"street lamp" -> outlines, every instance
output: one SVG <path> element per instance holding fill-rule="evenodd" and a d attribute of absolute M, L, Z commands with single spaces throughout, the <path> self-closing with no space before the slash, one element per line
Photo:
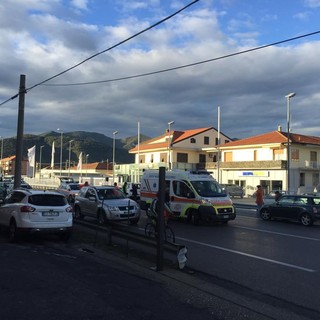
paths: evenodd
<path fill-rule="evenodd" d="M 115 167 L 115 135 L 118 134 L 118 131 L 114 131 L 113 134 L 113 164 L 112 168 L 113 172 L 113 184 L 115 181 L 114 182 L 115 177 L 115 169 L 114 171 Z"/>
<path fill-rule="evenodd" d="M 293 92 L 285 96 L 285 97 L 287 101 L 287 191 L 289 195 L 290 193 L 290 165 L 291 159 L 290 140 L 290 99 L 294 97 L 296 94 Z"/>
<path fill-rule="evenodd" d="M 88 164 L 88 160 L 89 154 L 86 154 L 86 176 L 87 178 Z"/>
<path fill-rule="evenodd" d="M 171 146 L 172 140 L 171 135 L 170 131 L 171 133 L 171 125 L 175 123 L 175 121 L 171 121 L 169 122 L 168 123 L 168 132 L 169 136 L 168 145 L 168 169 L 170 170 L 172 169 L 171 156 Z"/>
<path fill-rule="evenodd" d="M 60 154 L 60 177 L 62 174 L 62 158 L 63 142 L 63 130 L 58 128 L 57 131 L 61 133 L 61 138 L 60 145 L 61 143 Z"/>
<path fill-rule="evenodd" d="M 40 180 L 41 178 L 41 173 L 42 159 L 42 150 L 44 146 L 43 144 L 41 147 L 40 145 L 40 151 L 39 164 Z"/>
<path fill-rule="evenodd" d="M 71 143 L 75 140 L 70 140 L 69 143 L 69 164 L 68 169 L 69 169 L 68 173 L 68 177 L 70 177 L 70 173 L 71 159 Z"/>

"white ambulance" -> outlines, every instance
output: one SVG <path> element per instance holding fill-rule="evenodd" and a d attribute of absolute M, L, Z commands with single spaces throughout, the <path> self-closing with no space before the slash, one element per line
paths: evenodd
<path fill-rule="evenodd" d="M 214 178 L 207 172 L 194 172 L 179 170 L 174 170 L 165 172 L 166 188 L 166 192 L 169 193 L 169 205 L 175 217 L 180 218 L 184 218 L 196 225 L 198 224 L 200 220 L 208 222 L 219 222 L 228 223 L 229 220 L 234 220 L 236 216 L 236 211 L 231 199 L 225 192 Z M 159 189 L 159 170 L 145 170 L 141 179 L 141 184 L 140 195 L 141 199 L 140 204 L 142 210 L 147 210 L 153 200 L 156 196 Z"/>

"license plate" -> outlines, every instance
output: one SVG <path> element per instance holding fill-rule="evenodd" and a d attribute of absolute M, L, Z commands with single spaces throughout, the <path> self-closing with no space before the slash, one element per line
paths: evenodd
<path fill-rule="evenodd" d="M 55 216 L 59 216 L 59 212 L 49 211 L 47 212 L 42 212 L 42 216 L 50 216 L 48 217 Z"/>
<path fill-rule="evenodd" d="M 223 215 L 223 218 L 227 219 L 228 217 L 229 219 L 229 215 Z"/>

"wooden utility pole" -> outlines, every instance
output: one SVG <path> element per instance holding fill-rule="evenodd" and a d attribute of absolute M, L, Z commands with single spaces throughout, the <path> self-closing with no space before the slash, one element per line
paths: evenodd
<path fill-rule="evenodd" d="M 14 179 L 14 188 L 19 188 L 21 185 L 21 172 L 22 172 L 21 168 L 22 164 L 23 144 L 24 119 L 25 97 L 25 93 L 26 93 L 25 89 L 26 77 L 25 75 L 20 75 L 19 99 L 19 105 L 18 118 L 17 129 L 16 152 L 15 170 Z"/>

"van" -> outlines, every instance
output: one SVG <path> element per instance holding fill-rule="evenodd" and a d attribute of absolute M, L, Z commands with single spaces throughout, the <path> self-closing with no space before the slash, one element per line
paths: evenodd
<path fill-rule="evenodd" d="M 165 173 L 166 186 L 166 190 L 169 194 L 169 204 L 175 218 L 179 218 L 186 219 L 196 225 L 201 221 L 212 222 L 217 222 L 228 223 L 229 220 L 234 220 L 236 216 L 236 210 L 228 194 L 226 194 L 216 180 L 207 172 L 194 172 L 179 170 L 172 170 Z M 159 188 L 159 170 L 145 170 L 141 178 L 140 201 L 141 209 L 148 210 L 153 199 L 155 199 Z"/>

